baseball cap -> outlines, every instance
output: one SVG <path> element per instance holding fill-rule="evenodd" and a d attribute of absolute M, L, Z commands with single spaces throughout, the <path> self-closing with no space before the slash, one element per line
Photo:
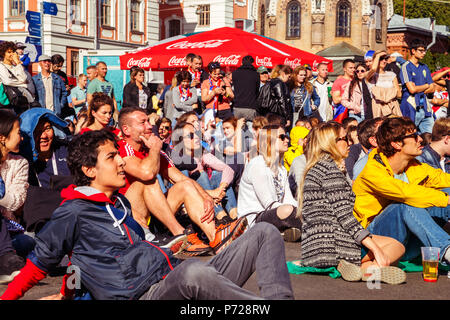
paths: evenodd
<path fill-rule="evenodd" d="M 312 70 L 311 66 L 308 64 L 304 64 L 304 68 L 310 70 Z"/>
<path fill-rule="evenodd" d="M 368 50 L 364 56 L 364 60 L 372 59 L 375 52 L 374 50 Z"/>
<path fill-rule="evenodd" d="M 26 48 L 26 45 L 24 43 L 20 42 L 16 42 L 16 48 L 20 49 L 21 48 Z"/>
<path fill-rule="evenodd" d="M 267 73 L 269 72 L 267 68 L 264 66 L 260 66 L 259 68 L 258 66 L 257 72 L 261 74 L 262 73 L 267 72 Z"/>
<path fill-rule="evenodd" d="M 50 56 L 46 55 L 40 55 L 38 60 L 39 62 L 42 61 L 50 60 L 51 62 L 51 60 Z"/>

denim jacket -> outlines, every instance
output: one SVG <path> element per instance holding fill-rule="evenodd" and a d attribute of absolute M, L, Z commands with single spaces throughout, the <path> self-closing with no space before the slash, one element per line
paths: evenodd
<path fill-rule="evenodd" d="M 417 160 L 423 163 L 425 163 L 433 167 L 438 169 L 442 169 L 440 162 L 441 157 L 436 151 L 432 149 L 430 145 L 428 145 L 423 148 L 422 153 L 421 155 L 416 157 Z M 445 157 L 445 171 L 450 174 L 450 157 Z"/>
<path fill-rule="evenodd" d="M 311 94 L 306 91 L 306 94 L 305 99 L 303 102 L 303 106 L 304 114 L 305 116 L 309 116 L 311 115 L 313 111 L 311 105 L 311 99 L 317 110 L 320 104 L 320 96 L 317 94 L 315 86 L 314 88 L 313 86 L 313 90 Z M 291 92 L 291 95 L 290 93 L 292 108 L 294 113 L 298 112 L 302 109 L 301 106 L 295 106 L 295 90 L 298 88 L 294 88 Z M 297 110 L 296 111 L 297 108 L 295 107 L 301 107 Z M 306 90 L 306 88 L 303 89 Z"/>
<path fill-rule="evenodd" d="M 53 86 L 53 97 L 54 113 L 60 117 L 63 107 L 67 104 L 67 98 L 68 94 L 63 81 L 57 74 L 51 73 L 52 80 Z M 36 88 L 36 95 L 38 100 L 42 107 L 46 107 L 45 98 L 45 90 L 44 85 L 42 79 L 42 74 L 40 73 L 32 78 Z"/>

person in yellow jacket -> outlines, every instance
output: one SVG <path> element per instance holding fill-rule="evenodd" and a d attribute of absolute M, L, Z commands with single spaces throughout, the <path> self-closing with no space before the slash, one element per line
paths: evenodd
<path fill-rule="evenodd" d="M 369 231 L 374 234 L 392 237 L 401 242 L 407 248 L 403 260 L 410 260 L 420 255 L 420 247 L 439 247 L 441 251 L 441 262 L 450 264 L 450 235 L 441 227 L 449 221 L 450 213 L 450 174 L 445 173 L 441 170 L 419 162 L 414 158 L 422 153 L 421 139 L 412 120 L 406 117 L 398 117 L 385 119 L 376 133 L 378 148 L 371 152 L 367 163 L 363 170 L 353 184 L 353 188 L 356 198 L 354 208 L 354 215 L 361 224 Z"/>
<path fill-rule="evenodd" d="M 295 158 L 303 154 L 303 143 L 305 139 L 309 132 L 307 128 L 299 126 L 295 126 L 290 132 L 290 137 L 291 145 L 288 150 L 288 151 L 284 153 L 284 165 L 287 171 L 289 172 L 291 164 Z"/>

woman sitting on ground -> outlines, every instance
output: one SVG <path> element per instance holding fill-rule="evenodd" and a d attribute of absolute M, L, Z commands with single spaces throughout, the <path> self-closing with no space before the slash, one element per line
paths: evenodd
<path fill-rule="evenodd" d="M 174 144 L 174 148 L 171 155 L 172 159 L 179 170 L 188 170 L 188 175 L 199 183 L 214 199 L 216 203 L 215 209 L 216 219 L 220 221 L 227 216 L 233 220 L 237 217 L 236 198 L 232 187 L 229 186 L 233 183 L 234 172 L 232 168 L 218 159 L 212 154 L 204 149 L 201 144 L 200 138 L 195 132 L 194 126 L 186 122 L 179 125 L 175 128 L 173 138 Z M 188 167 L 185 165 L 191 165 L 194 164 L 194 167 Z"/>
<path fill-rule="evenodd" d="M 246 216 L 250 226 L 263 221 L 268 222 L 276 226 L 285 236 L 285 240 L 290 241 L 295 241 L 299 239 L 301 227 L 300 220 L 296 218 L 296 208 L 297 202 L 293 197 L 289 185 L 287 171 L 283 165 L 283 157 L 288 148 L 288 137 L 282 127 L 278 125 L 269 125 L 260 130 L 257 145 L 258 155 L 247 164 L 243 173 L 240 183 L 238 197 L 238 217 Z"/>
<path fill-rule="evenodd" d="M 13 247 L 20 256 L 26 257 L 33 248 L 35 243 L 31 237 L 23 234 L 24 229 L 21 225 L 22 208 L 25 202 L 27 196 L 28 182 L 28 174 L 29 166 L 27 160 L 21 156 L 13 153 L 18 153 L 21 140 L 20 132 L 19 117 L 9 110 L 0 110 L 0 180 L 3 180 L 6 192 L 3 197 L 0 197 L 0 220 L 2 215 L 3 216 L 11 237 Z"/>
<path fill-rule="evenodd" d="M 321 124 L 311 132 L 307 145 L 307 165 L 303 182 L 299 190 L 299 214 L 302 220 L 302 238 L 301 243 L 302 265 L 319 268 L 337 267 L 343 278 L 348 281 L 368 280 L 372 272 L 376 273 L 372 267 L 381 267 L 381 281 L 396 284 L 404 282 L 406 278 L 404 273 L 401 269 L 394 267 L 387 267 L 397 263 L 405 252 L 404 246 L 395 239 L 371 234 L 359 224 L 353 214 L 355 196 L 352 190 L 352 185 L 346 174 L 344 160 L 348 154 L 349 148 L 346 135 L 342 125 L 336 122 L 328 122 Z"/>
<path fill-rule="evenodd" d="M 89 131 L 107 129 L 117 136 L 121 135 L 120 134 L 120 130 L 116 128 L 109 126 L 109 124 L 113 114 L 113 100 L 107 95 L 103 93 L 98 92 L 93 94 L 92 100 L 88 108 L 88 115 L 86 127 L 80 130 L 79 135 Z"/>

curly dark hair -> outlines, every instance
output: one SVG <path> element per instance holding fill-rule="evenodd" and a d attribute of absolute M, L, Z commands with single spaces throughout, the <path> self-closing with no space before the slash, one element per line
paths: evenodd
<path fill-rule="evenodd" d="M 17 49 L 17 47 L 15 43 L 11 41 L 5 41 L 0 44 L 0 59 L 2 59 L 3 61 L 5 53 L 10 49 L 11 49 L 15 52 Z"/>
<path fill-rule="evenodd" d="M 93 111 L 97 112 L 102 106 L 106 105 L 110 105 L 112 109 L 112 112 L 114 112 L 114 103 L 113 99 L 106 94 L 102 92 L 96 92 L 92 95 L 93 97 L 88 108 L 88 121 L 87 126 L 91 125 L 93 124 L 95 120 L 93 116 L 92 115 L 92 111 Z"/>
<path fill-rule="evenodd" d="M 97 163 L 98 153 L 99 153 L 98 148 L 103 145 L 108 141 L 112 141 L 117 149 L 119 148 L 116 137 L 113 133 L 106 129 L 89 131 L 81 135 L 78 135 L 74 137 L 68 147 L 68 151 L 67 164 L 76 185 L 79 186 L 89 186 L 92 179 L 86 176 L 82 170 L 82 166 L 89 167 L 95 167 Z"/>

